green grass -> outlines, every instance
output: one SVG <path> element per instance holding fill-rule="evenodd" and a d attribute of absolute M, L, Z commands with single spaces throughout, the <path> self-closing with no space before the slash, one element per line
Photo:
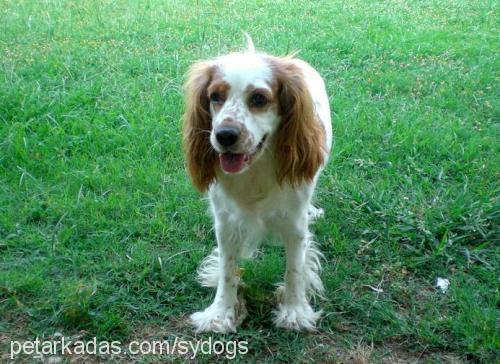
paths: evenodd
<path fill-rule="evenodd" d="M 251 315 L 237 334 L 213 337 L 250 341 L 249 353 L 241 360 L 378 362 L 396 358 L 429 362 L 476 361 L 488 363 L 498 360 L 499 242 L 499 73 L 498 4 L 493 1 L 327 1 L 301 5 L 297 2 L 147 1 L 0 1 L 0 337 L 5 351 L 10 339 L 50 338 L 55 333 L 127 341 L 138 338 L 179 336 L 187 339 L 194 335 L 185 317 L 209 303 L 214 293 L 195 283 L 196 266 L 215 244 L 206 202 L 192 188 L 184 170 L 180 142 L 183 75 L 191 62 L 242 48 L 242 30 L 248 30 L 260 50 L 279 55 L 300 49 L 300 55 L 324 75 L 331 101 L 336 142 L 330 164 L 321 178 L 316 199 L 327 215 L 312 228 L 326 258 L 323 275 L 327 299 L 317 303 L 325 310 L 317 334 L 287 333 L 272 326 L 273 289 L 283 274 L 283 251 L 278 247 L 268 247 L 257 261 L 245 263 L 245 294 Z M 437 276 L 451 280 L 450 291 L 444 295 L 433 288 Z M 374 292 L 366 285 L 379 286 L 384 292 Z"/>

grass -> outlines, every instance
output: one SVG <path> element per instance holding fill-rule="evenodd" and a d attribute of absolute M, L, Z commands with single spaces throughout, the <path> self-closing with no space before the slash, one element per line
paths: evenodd
<path fill-rule="evenodd" d="M 239 360 L 284 361 L 390 362 L 394 360 L 433 362 L 491 362 L 498 360 L 499 214 L 499 78 L 498 4 L 493 1 L 371 1 L 279 2 L 73 1 L 0 1 L 0 336 L 5 354 L 9 339 L 51 338 L 56 333 L 125 341 L 155 337 L 193 337 L 185 316 L 205 306 L 214 294 L 195 283 L 195 269 L 215 243 L 206 201 L 193 190 L 184 170 L 180 142 L 183 75 L 191 62 L 241 48 L 244 40 L 240 30 L 248 30 L 259 49 L 278 55 L 301 49 L 300 55 L 323 74 L 331 98 L 336 142 L 330 164 L 321 179 L 316 199 L 326 212 L 326 217 L 312 227 L 326 257 L 322 277 L 326 287 L 326 300 L 317 303 L 325 312 L 315 335 L 276 330 L 271 323 L 274 285 L 283 275 L 283 253 L 280 247 L 267 247 L 260 259 L 245 264 L 246 297 L 251 314 L 238 333 L 214 338 L 249 340 L 249 353 Z M 445 295 L 433 288 L 437 277 L 447 277 L 452 285 Z"/>

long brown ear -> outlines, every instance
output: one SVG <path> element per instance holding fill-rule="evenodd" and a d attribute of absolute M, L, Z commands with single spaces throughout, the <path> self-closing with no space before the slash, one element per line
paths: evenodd
<path fill-rule="evenodd" d="M 277 177 L 279 183 L 287 182 L 293 185 L 311 181 L 324 161 L 325 145 L 325 132 L 315 112 L 312 99 L 306 85 L 302 71 L 294 62 L 291 57 L 273 59 L 274 71 L 278 80 L 280 111 L 282 118 L 281 124 L 277 132 L 274 155 L 277 162 Z"/>
<path fill-rule="evenodd" d="M 183 144 L 186 157 L 188 171 L 195 187 L 202 192 L 206 191 L 215 177 L 215 165 L 217 156 L 210 143 L 211 120 L 207 90 L 208 85 L 211 79 L 215 67 L 208 62 L 198 62 L 191 67 L 188 73 L 188 78 L 185 84 L 186 108 L 183 118 Z"/>

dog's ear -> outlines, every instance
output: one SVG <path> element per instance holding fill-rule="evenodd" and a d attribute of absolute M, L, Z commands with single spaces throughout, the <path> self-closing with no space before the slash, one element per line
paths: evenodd
<path fill-rule="evenodd" d="M 278 84 L 279 102 L 279 108 L 282 120 L 277 132 L 274 154 L 277 162 L 277 177 L 279 183 L 287 182 L 293 185 L 312 181 L 318 170 L 324 162 L 326 150 L 325 145 L 325 131 L 315 112 L 314 105 L 301 69 L 297 65 L 291 57 L 285 57 L 272 59 L 273 69 Z"/>
<path fill-rule="evenodd" d="M 215 167 L 217 156 L 210 143 L 211 121 L 209 106 L 209 99 L 207 93 L 207 88 L 212 78 L 215 66 L 208 62 L 203 61 L 194 64 L 188 72 L 188 78 L 185 84 L 186 108 L 183 118 L 183 143 L 187 164 L 187 169 L 194 185 L 198 190 L 202 192 L 206 191 L 215 178 Z"/>

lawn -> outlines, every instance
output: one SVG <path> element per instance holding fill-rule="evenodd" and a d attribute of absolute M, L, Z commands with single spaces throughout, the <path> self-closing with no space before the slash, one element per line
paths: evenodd
<path fill-rule="evenodd" d="M 319 1 L 306 4 L 296 1 L 28 1 L 0 0 L 0 341 L 0 358 L 9 358 L 9 341 L 60 336 L 126 341 L 156 338 L 207 338 L 249 341 L 248 354 L 238 357 L 241 361 L 305 362 L 311 359 L 326 362 L 494 362 L 499 356 L 499 142 L 499 7 L 496 1 Z M 214 293 L 195 282 L 195 269 L 216 243 L 206 201 L 191 185 L 184 168 L 180 142 L 180 119 L 183 111 L 182 82 L 191 62 L 240 49 L 244 43 L 242 30 L 249 31 L 258 49 L 280 56 L 299 49 L 299 56 L 317 68 L 326 80 L 332 108 L 335 145 L 329 165 L 320 180 L 315 202 L 325 209 L 325 217 L 311 227 L 326 258 L 322 275 L 327 297 L 315 303 L 325 311 L 315 333 L 286 332 L 272 327 L 273 292 L 285 269 L 281 247 L 268 245 L 255 261 L 243 263 L 246 301 L 250 314 L 236 335 L 194 335 L 186 316 L 208 305 Z M 450 288 L 445 294 L 434 287 L 437 277 L 449 278 Z M 118 356 L 112 360 L 159 360 L 154 356 L 136 357 Z M 203 355 L 202 361 L 225 358 Z M 183 362 L 186 357 L 162 357 Z"/>

